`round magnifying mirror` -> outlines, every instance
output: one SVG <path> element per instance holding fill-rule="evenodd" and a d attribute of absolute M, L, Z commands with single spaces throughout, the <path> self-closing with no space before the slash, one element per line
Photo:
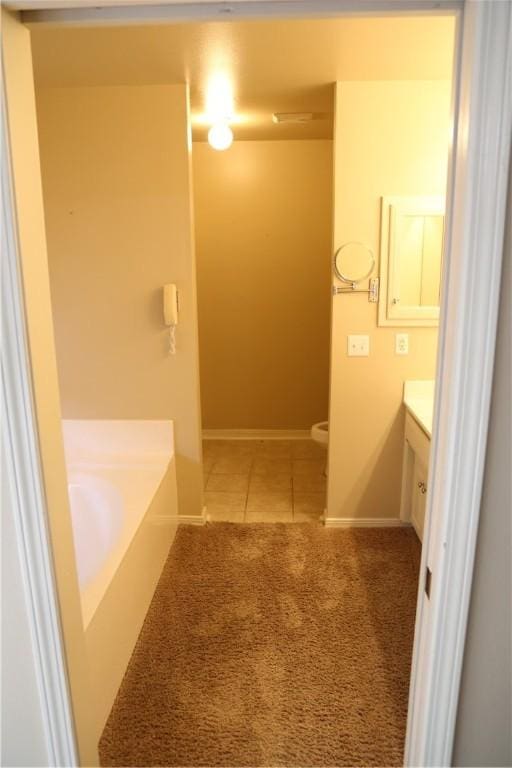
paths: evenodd
<path fill-rule="evenodd" d="M 373 271 L 375 266 L 375 259 L 371 250 L 363 244 L 358 242 L 348 242 L 339 247 L 334 255 L 334 269 L 337 277 L 344 282 L 352 284 L 356 284 L 369 277 Z"/>

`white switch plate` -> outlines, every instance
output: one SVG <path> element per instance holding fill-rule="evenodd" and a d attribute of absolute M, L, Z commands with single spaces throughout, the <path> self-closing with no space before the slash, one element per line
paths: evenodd
<path fill-rule="evenodd" d="M 409 335 L 406 333 L 396 333 L 395 336 L 395 353 L 398 355 L 408 355 L 409 351 Z"/>
<path fill-rule="evenodd" d="M 369 356 L 369 335 L 349 335 L 348 337 L 347 352 L 348 356 Z"/>

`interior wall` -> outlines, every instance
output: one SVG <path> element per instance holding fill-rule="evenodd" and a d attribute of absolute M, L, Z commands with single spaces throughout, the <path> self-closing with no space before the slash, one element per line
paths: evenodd
<path fill-rule="evenodd" d="M 61 416 L 49 284 L 36 112 L 29 30 L 20 22 L 18 16 L 2 8 L 2 64 L 7 108 L 5 115 L 10 143 L 14 200 L 17 224 L 17 236 L 25 312 L 26 329 L 32 376 L 32 392 L 37 421 L 39 449 L 52 549 L 54 571 L 60 610 L 60 617 L 77 742 L 81 765 L 97 765 L 97 742 L 91 718 L 92 694 L 89 684 L 78 581 L 76 570 L 61 426 Z M 5 679 L 8 694 L 10 681 L 16 683 L 17 689 L 9 699 L 9 709 L 4 714 L 14 722 L 18 716 L 18 728 L 9 732 L 7 743 L 10 754 L 31 761 L 38 746 L 34 735 L 33 752 L 22 742 L 27 740 L 27 729 L 40 706 L 29 683 L 29 659 L 20 655 L 27 649 L 20 638 L 17 645 L 18 657 L 8 659 L 11 673 L 20 665 L 25 666 L 27 674 Z M 25 628 L 20 603 L 18 616 L 10 615 L 21 635 Z M 13 707 L 17 704 L 25 709 L 22 723 Z M 11 583 L 2 587 L 16 589 L 16 572 L 11 572 Z M 9 522 L 5 536 L 9 538 Z"/>
<path fill-rule="evenodd" d="M 69 419 L 174 419 L 175 427 L 179 505 L 180 514 L 197 515 L 202 514 L 202 490 L 195 264 L 192 225 L 190 150 L 186 85 L 161 86 L 69 88 L 40 89 L 37 100 L 52 299 L 63 416 Z M 163 323 L 162 286 L 170 281 L 178 284 L 180 308 L 176 356 L 168 355 L 168 333 Z"/>
<path fill-rule="evenodd" d="M 332 140 L 310 140 L 302 141 L 236 141 L 227 152 L 215 152 L 206 142 L 193 144 L 194 190 L 196 228 L 202 411 L 203 427 L 211 429 L 309 429 L 313 423 L 326 419 L 328 410 L 331 216 L 332 208 Z"/>
<path fill-rule="evenodd" d="M 344 294 L 333 297 L 332 309 L 331 372 L 330 384 L 328 518 L 399 518 L 404 421 L 403 384 L 406 379 L 431 379 L 435 377 L 437 328 L 377 327 L 377 304 L 369 303 L 366 294 L 351 295 Z M 379 254 L 381 196 L 389 195 L 441 195 L 445 193 L 449 144 L 451 83 L 444 81 L 375 81 L 371 82 L 338 82 L 336 88 L 334 197 L 334 250 L 347 241 L 360 241 Z M 347 357 L 347 334 L 367 334 L 370 338 L 370 357 Z M 395 335 L 398 331 L 409 333 L 409 355 L 395 355 Z"/>
<path fill-rule="evenodd" d="M 452 766 L 512 766 L 512 591 L 511 568 L 512 557 L 511 482 L 511 348 L 512 308 L 511 297 L 512 275 L 512 175 L 510 182 L 500 308 L 486 460 L 470 607 L 458 706 Z"/>

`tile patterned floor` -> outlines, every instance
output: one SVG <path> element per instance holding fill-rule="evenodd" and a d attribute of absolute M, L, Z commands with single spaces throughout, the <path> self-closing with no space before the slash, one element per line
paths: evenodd
<path fill-rule="evenodd" d="M 205 485 L 205 502 L 210 520 L 237 522 L 319 522 L 324 512 L 326 489 L 325 473 L 327 452 L 311 440 L 203 440 L 203 450 Z"/>

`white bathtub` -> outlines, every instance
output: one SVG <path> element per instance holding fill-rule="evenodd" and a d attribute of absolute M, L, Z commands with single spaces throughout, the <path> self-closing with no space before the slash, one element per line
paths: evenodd
<path fill-rule="evenodd" d="M 99 737 L 123 676 L 177 528 L 177 503 L 173 427 L 171 421 L 130 421 L 64 420 L 63 430 L 77 570 L 80 588 L 83 623 L 95 702 L 95 726 Z"/>

